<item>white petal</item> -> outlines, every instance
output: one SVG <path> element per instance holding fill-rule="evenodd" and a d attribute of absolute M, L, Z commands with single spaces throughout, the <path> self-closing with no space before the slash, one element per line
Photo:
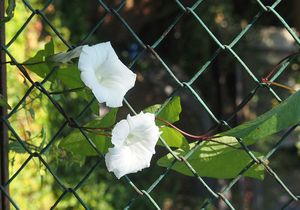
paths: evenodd
<path fill-rule="evenodd" d="M 136 143 L 138 147 L 143 147 L 153 154 L 155 153 L 155 146 L 158 140 L 160 134 L 159 129 L 155 124 L 155 118 L 154 114 L 148 113 L 141 113 L 137 115 L 132 117 L 128 115 L 127 117 L 128 125 L 129 123 L 130 133 L 133 135 L 137 138 Z"/>
<path fill-rule="evenodd" d="M 82 71 L 86 71 L 91 72 L 95 71 L 96 68 L 95 67 L 101 66 L 107 57 L 107 52 L 106 52 L 103 50 L 102 53 L 99 53 L 99 49 L 103 49 L 105 48 L 103 47 L 105 43 L 101 43 L 93 46 L 89 46 L 87 45 L 83 46 L 81 53 L 79 57 L 78 68 Z"/>
<path fill-rule="evenodd" d="M 95 96 L 100 103 L 106 102 L 106 105 L 109 107 L 121 107 L 122 105 L 122 103 L 125 93 L 120 90 L 119 92 L 111 88 L 107 88 L 98 84 L 97 85 L 93 87 L 92 91 Z"/>
<path fill-rule="evenodd" d="M 92 91 L 94 95 L 98 101 L 99 103 L 103 103 L 107 101 L 107 98 L 109 98 L 108 92 L 104 90 L 104 87 L 100 86 L 102 85 L 97 84 L 93 86 Z"/>
<path fill-rule="evenodd" d="M 105 61 L 101 67 L 103 74 L 103 76 L 109 80 L 114 81 L 118 83 L 123 86 L 126 90 L 126 92 L 131 88 L 134 86 L 136 78 L 136 74 L 135 74 L 129 69 L 117 58 L 118 59 L 109 59 Z"/>
<path fill-rule="evenodd" d="M 114 172 L 114 173 L 118 179 L 127 174 L 137 172 L 145 168 L 150 166 L 150 163 L 152 155 L 151 153 L 144 152 L 136 153 L 132 152 L 132 151 L 129 146 L 125 146 L 121 147 L 116 147 L 108 150 L 110 151 L 105 155 L 105 162 L 107 167 L 110 172 Z"/>
<path fill-rule="evenodd" d="M 81 72 L 80 77 L 82 81 L 83 81 L 85 85 L 91 89 L 92 89 L 97 85 L 97 81 L 95 77 L 94 78 L 93 74 L 91 74 L 88 72 Z"/>
<path fill-rule="evenodd" d="M 84 46 L 80 55 L 78 66 L 82 73 L 81 77 L 85 84 L 90 88 L 91 88 L 95 96 L 100 103 L 106 102 L 106 105 L 110 107 L 118 107 L 122 106 L 122 102 L 127 91 L 133 87 L 136 79 L 136 75 L 123 64 L 119 59 L 117 55 L 109 42 L 105 42 L 92 46 Z"/>
<path fill-rule="evenodd" d="M 136 172 L 146 167 L 149 167 L 152 156 L 155 152 L 155 146 L 160 134 L 159 129 L 155 124 L 155 117 L 153 114 L 140 112 L 142 113 L 132 117 L 128 115 L 126 120 L 123 120 L 116 124 L 112 131 L 112 142 L 115 146 L 114 148 L 110 148 L 108 152 L 105 157 L 105 160 L 108 170 L 114 172 L 117 177 L 119 178 L 126 174 Z"/>
<path fill-rule="evenodd" d="M 112 138 L 111 140 L 113 145 L 118 146 L 122 146 L 129 133 L 129 128 L 128 124 L 126 120 L 122 120 L 116 124 L 112 131 Z"/>
<path fill-rule="evenodd" d="M 101 82 L 102 87 L 103 86 L 107 88 L 104 90 L 108 96 L 105 101 L 106 101 L 107 106 L 114 107 L 118 107 L 122 106 L 122 102 L 126 93 L 134 86 L 136 79 L 136 74 L 135 74 L 131 71 L 119 60 L 112 61 L 112 59 L 109 61 L 105 61 L 103 65 L 101 66 L 101 70 L 103 74 L 103 78 L 104 78 Z"/>

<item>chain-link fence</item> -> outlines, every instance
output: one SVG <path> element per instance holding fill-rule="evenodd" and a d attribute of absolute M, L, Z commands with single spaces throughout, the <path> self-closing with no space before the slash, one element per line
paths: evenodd
<path fill-rule="evenodd" d="M 20 205 L 9 192 L 9 187 L 30 162 L 37 158 L 53 177 L 57 187 L 62 189 L 51 209 L 56 209 L 60 202 L 70 195 L 74 196 L 83 208 L 90 209 L 89 204 L 82 198 L 78 192 L 92 174 L 99 168 L 105 168 L 104 156 L 90 139 L 78 121 L 90 107 L 94 100 L 87 104 L 76 117 L 70 117 L 68 110 L 63 108 L 45 86 L 50 77 L 59 70 L 56 66 L 41 82 L 37 82 L 27 71 L 23 64 L 11 53 L 10 48 L 26 28 L 36 16 L 42 19 L 45 25 L 51 29 L 56 37 L 60 39 L 69 50 L 73 49 L 83 43 L 89 43 L 89 39 L 99 28 L 104 27 L 103 23 L 108 15 L 117 20 L 126 28 L 134 41 L 142 49 L 132 58 L 128 67 L 130 68 L 147 53 L 150 53 L 177 85 L 168 100 L 164 102 L 163 107 L 180 91 L 189 92 L 197 101 L 199 107 L 204 108 L 214 123 L 213 129 L 218 128 L 230 128 L 228 120 L 235 116 L 261 89 L 268 90 L 277 101 L 281 102 L 281 98 L 270 85 L 261 81 L 246 64 L 235 48 L 261 17 L 267 13 L 275 17 L 289 33 L 299 47 L 300 41 L 298 36 L 276 9 L 281 4 L 285 5 L 285 1 L 278 0 L 270 4 L 257 0 L 251 3 L 257 5 L 257 13 L 228 44 L 222 43 L 196 11 L 205 1 L 199 0 L 188 6 L 180 1 L 176 0 L 172 3 L 178 8 L 178 12 L 173 18 L 171 22 L 153 43 L 145 43 L 130 25 L 122 16 L 121 13 L 127 1 L 122 1 L 112 8 L 103 1 L 99 0 L 97 4 L 105 11 L 105 15 L 100 18 L 92 30 L 76 45 L 70 44 L 57 29 L 45 13 L 53 1 L 47 0 L 42 9 L 37 9 L 27 0 L 15 2 L 19 4 L 24 4 L 26 8 L 30 10 L 31 14 L 13 37 L 5 42 L 2 33 L 1 54 L 2 70 L 1 75 L 5 77 L 5 65 L 8 63 L 16 66 L 30 85 L 23 97 L 12 110 L 2 116 L 3 121 L 1 140 L 1 202 L 3 210 L 12 209 L 20 209 Z M 137 194 L 121 206 L 129 210 L 141 197 L 143 202 L 150 203 L 153 209 L 162 209 L 161 203 L 156 202 L 153 194 L 159 193 L 160 186 L 168 177 L 174 164 L 178 161 L 184 162 L 189 169 L 195 176 L 200 187 L 208 192 L 208 195 L 199 209 L 206 209 L 217 202 L 224 202 L 229 209 L 236 209 L 233 202 L 226 195 L 239 181 L 251 166 L 258 164 L 263 166 L 266 171 L 266 176 L 272 177 L 281 188 L 285 191 L 289 198 L 280 209 L 287 209 L 298 200 L 299 196 L 290 190 L 290 186 L 286 185 L 273 169 L 267 163 L 276 153 L 282 144 L 299 125 L 295 125 L 285 132 L 282 136 L 262 159 L 256 158 L 247 145 L 244 144 L 242 139 L 238 139 L 241 147 L 253 160 L 250 164 L 241 171 L 238 176 L 229 182 L 219 191 L 215 191 L 214 187 L 196 172 L 189 162 L 189 157 L 198 149 L 202 142 L 198 141 L 185 157 L 177 156 L 167 144 L 161 139 L 167 150 L 174 156 L 175 161 L 158 176 L 149 181 L 148 185 L 142 188 L 135 183 L 139 176 L 125 176 L 120 182 L 127 182 L 126 187 L 134 190 Z M 234 59 L 234 63 L 243 66 L 240 70 L 249 75 L 254 84 L 251 91 L 242 100 L 228 119 L 219 119 L 210 108 L 201 95 L 194 87 L 194 83 L 206 72 L 218 56 L 225 52 Z M 213 54 L 203 65 L 198 67 L 198 71 L 191 79 L 184 81 L 178 78 L 172 69 L 156 50 L 169 34 L 175 26 L 187 16 L 194 19 L 198 23 L 198 27 L 204 29 L 209 37 L 218 47 Z M 11 125 L 10 120 L 18 110 L 22 108 L 23 104 L 33 91 L 37 91 L 47 97 L 64 119 L 60 127 L 39 152 L 33 152 L 20 136 L 17 130 Z M 79 129 L 86 140 L 98 155 L 98 159 L 75 186 L 68 186 L 49 164 L 44 156 L 60 137 L 64 128 Z M 5 135 L 6 128 L 29 155 L 17 171 L 8 177 L 8 144 Z M 284 60 L 278 67 L 277 71 L 268 81 L 274 81 L 282 75 L 297 55 L 293 55 Z M 136 113 L 129 102 L 125 100 L 126 105 L 132 113 Z M 2 93 L 5 97 L 5 88 L 2 88 Z M 9 61 L 5 62 L 5 54 Z M 1 6 L 2 16 L 4 10 Z M 5 24 L 1 24 L 2 30 Z"/>

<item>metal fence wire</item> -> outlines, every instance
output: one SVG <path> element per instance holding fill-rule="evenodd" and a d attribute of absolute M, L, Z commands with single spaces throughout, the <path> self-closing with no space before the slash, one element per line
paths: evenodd
<path fill-rule="evenodd" d="M 51 208 L 55 210 L 59 203 L 69 195 L 73 195 L 85 209 L 90 209 L 88 204 L 79 196 L 78 191 L 87 180 L 92 173 L 99 167 L 105 167 L 103 155 L 97 148 L 87 135 L 85 130 L 81 129 L 76 119 L 82 116 L 91 105 L 93 100 L 78 114 L 77 118 L 71 118 L 69 115 L 49 92 L 45 87 L 45 83 L 49 78 L 57 69 L 53 68 L 49 74 L 40 82 L 35 81 L 27 72 L 22 64 L 14 56 L 10 51 L 11 46 L 30 23 L 35 16 L 39 16 L 44 22 L 65 45 L 69 49 L 73 49 L 77 46 L 70 44 L 56 28 L 48 17 L 46 16 L 45 11 L 53 1 L 47 0 L 42 9 L 37 9 L 27 0 L 15 2 L 18 4 L 24 4 L 31 12 L 31 14 L 10 41 L 1 44 L 1 54 L 5 53 L 11 61 L 10 64 L 15 65 L 30 84 L 30 87 L 19 102 L 8 114 L 4 114 L 1 119 L 4 126 L 14 136 L 21 146 L 25 149 L 29 156 L 17 171 L 9 177 L 5 171 L 8 164 L 4 160 L 8 153 L 7 145 L 2 138 L 1 153 L 1 183 L 0 188 L 2 197 L 1 200 L 3 210 L 12 209 L 20 209 L 19 205 L 9 193 L 9 186 L 33 159 L 38 159 L 46 168 L 63 191 Z M 275 91 L 268 85 L 262 82 L 255 76 L 236 50 L 235 47 L 245 35 L 256 23 L 259 18 L 266 13 L 273 15 L 291 35 L 299 47 L 300 41 L 298 36 L 281 15 L 275 10 L 279 4 L 286 4 L 281 0 L 276 0 L 272 5 L 266 5 L 263 1 L 257 0 L 252 2 L 258 6 L 258 12 L 246 26 L 234 38 L 229 44 L 223 44 L 210 29 L 205 22 L 195 11 L 205 1 L 201 0 L 196 1 L 193 5 L 188 7 L 179 0 L 175 0 L 174 3 L 180 9 L 178 14 L 174 17 L 171 23 L 156 40 L 152 45 L 144 42 L 120 14 L 125 5 L 126 1 L 122 1 L 115 7 L 111 7 L 103 1 L 99 0 L 98 2 L 105 11 L 105 15 L 101 17 L 95 27 L 90 31 L 79 45 L 83 42 L 88 44 L 88 41 L 98 28 L 103 27 L 103 22 L 106 15 L 111 15 L 111 17 L 116 19 L 125 27 L 142 49 L 131 61 L 128 67 L 130 68 L 147 52 L 153 55 L 165 70 L 177 84 L 177 87 L 171 96 L 176 94 L 179 91 L 186 91 L 192 94 L 198 102 L 200 106 L 204 108 L 216 125 L 226 128 L 230 128 L 226 119 L 218 119 L 214 113 L 193 87 L 194 82 L 205 72 L 214 61 L 218 55 L 224 51 L 234 58 L 236 63 L 242 66 L 241 70 L 248 74 L 255 84 L 252 91 L 244 98 L 233 114 L 234 115 L 247 104 L 254 95 L 261 89 L 266 89 L 273 95 L 275 99 L 281 102 L 281 99 Z M 300 196 L 293 193 L 272 168 L 266 163 L 277 151 L 281 145 L 296 128 L 299 125 L 295 125 L 288 130 L 278 141 L 274 146 L 262 159 L 258 159 L 243 142 L 242 139 L 238 139 L 241 147 L 253 160 L 250 164 L 241 171 L 238 176 L 231 180 L 224 188 L 217 192 L 200 176 L 197 173 L 189 162 L 189 156 L 193 154 L 201 145 L 201 141 L 197 142 L 196 146 L 184 157 L 178 156 L 172 152 L 171 147 L 165 146 L 175 156 L 175 161 L 145 189 L 140 188 L 130 176 L 125 176 L 121 182 L 127 182 L 128 188 L 132 188 L 136 192 L 136 196 L 124 204 L 124 209 L 130 209 L 139 197 L 144 197 L 143 202 L 149 202 L 153 205 L 153 209 L 161 209 L 160 204 L 154 199 L 152 194 L 154 189 L 159 189 L 160 185 L 168 176 L 172 167 L 176 161 L 181 161 L 185 163 L 187 168 L 192 172 L 198 181 L 200 186 L 207 191 L 209 195 L 200 208 L 205 210 L 210 205 L 218 201 L 224 202 L 229 209 L 235 209 L 233 203 L 224 194 L 232 189 L 252 165 L 259 164 L 264 165 L 266 172 L 266 176 L 270 176 L 277 182 L 290 198 L 280 209 L 285 209 L 298 200 Z M 156 49 L 170 32 L 185 16 L 193 17 L 199 23 L 199 27 L 203 28 L 218 47 L 212 56 L 203 65 L 199 67 L 199 71 L 188 81 L 181 81 L 177 78 L 172 69 L 158 53 Z M 65 121 L 40 152 L 32 152 L 24 142 L 20 136 L 17 130 L 14 129 L 9 120 L 23 104 L 26 99 L 33 91 L 38 91 L 46 96 L 63 117 Z M 56 173 L 49 165 L 43 156 L 58 139 L 64 128 L 69 126 L 73 129 L 79 129 L 82 134 L 98 154 L 98 160 L 83 177 L 76 186 L 71 187 L 64 183 Z M 295 56 L 291 56 L 282 63 L 280 65 L 277 73 L 273 75 L 270 81 L 274 81 L 283 74 Z M 127 107 L 134 113 L 136 113 L 128 101 L 124 100 Z M 170 100 L 167 100 L 162 106 L 166 106 Z M 3 64 L 1 70 L 5 69 Z M 72 4 L 72 0 L 68 3 Z M 3 55 L 1 62 L 3 63 Z"/>

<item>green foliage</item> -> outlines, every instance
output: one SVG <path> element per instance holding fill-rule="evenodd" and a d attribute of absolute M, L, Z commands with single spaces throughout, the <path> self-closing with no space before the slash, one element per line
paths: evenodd
<path fill-rule="evenodd" d="M 54 54 L 54 44 L 52 39 L 50 42 L 46 43 L 43 50 L 39 50 L 36 54 L 36 55 L 26 61 L 25 60 L 25 64 L 26 68 L 32 72 L 33 72 L 42 78 L 45 78 L 47 74 L 51 71 L 55 64 L 46 62 L 47 58 L 52 55 Z"/>
<path fill-rule="evenodd" d="M 226 146 L 226 145 L 214 142 L 203 142 L 198 145 L 194 143 L 189 144 L 189 148 L 190 149 L 186 151 L 182 149 L 177 149 L 174 153 L 179 156 L 189 156 L 188 161 L 195 170 L 198 175 L 206 177 L 219 178 L 229 179 L 230 178 L 235 178 L 253 159 L 243 150 L 238 149 Z M 264 167 L 261 165 L 257 165 L 255 164 L 243 175 L 249 177 L 255 178 L 260 180 L 264 178 Z M 172 168 L 174 170 L 185 175 L 192 176 L 194 175 L 184 162 L 177 161 Z M 173 154 L 168 154 L 160 159 L 157 163 L 160 166 L 165 167 L 169 167 L 174 160 Z M 234 143 L 232 138 L 222 137 L 223 138 L 218 140 L 222 142 Z M 195 152 L 190 155 L 189 150 L 194 148 L 195 146 L 196 148 Z M 261 157 L 262 155 L 256 152 L 253 152 L 256 157 Z"/>
<path fill-rule="evenodd" d="M 17 141 L 16 140 L 9 143 L 9 150 L 13 151 L 17 153 L 26 153 L 26 151 L 22 145 Z"/>
<path fill-rule="evenodd" d="M 173 147 L 187 149 L 188 147 L 188 143 L 185 137 L 178 131 L 170 127 L 164 126 L 160 126 L 160 131 L 162 132 L 161 137 L 170 147 Z M 162 142 L 160 141 L 158 141 L 158 145 L 163 146 Z"/>
<path fill-rule="evenodd" d="M 86 102 L 90 102 L 91 100 L 95 98 L 91 90 L 89 89 L 85 89 L 84 92 L 84 100 L 85 98 Z M 93 113 L 97 115 L 99 115 L 99 107 L 100 105 L 97 100 L 94 100 L 90 107 Z"/>
<path fill-rule="evenodd" d="M 213 139 L 216 141 L 220 141 L 222 144 L 214 142 L 205 142 L 193 153 L 189 159 L 189 162 L 198 173 L 199 175 L 217 178 L 233 178 L 238 175 L 239 172 L 250 163 L 251 159 L 249 155 L 245 151 L 238 149 L 240 147 L 237 141 L 234 137 L 239 138 L 243 138 L 246 144 L 249 145 L 254 143 L 259 140 L 296 124 L 300 122 L 300 111 L 299 107 L 300 99 L 300 90 L 280 104 L 259 117 L 255 120 L 245 123 L 227 131 L 219 134 L 216 136 L 224 136 Z M 263 179 L 263 167 L 261 166 L 255 165 L 243 175 L 259 179 Z M 193 175 L 183 162 L 178 162 L 171 168 L 186 175 Z M 169 166 L 174 159 L 172 155 L 169 154 L 158 161 L 158 165 L 166 167 Z M 184 156 L 188 153 L 183 149 L 179 149 L 174 152 L 179 156 Z M 261 156 L 259 153 L 253 152 L 257 157 Z M 195 143 L 190 144 L 190 148 L 194 147 Z M 235 145 L 235 149 L 231 147 Z M 217 168 L 221 170 L 214 170 Z M 229 145 L 224 145 L 229 143 Z"/>
<path fill-rule="evenodd" d="M 188 146 L 188 143 L 186 139 L 180 132 L 173 128 L 169 127 L 163 122 L 159 120 L 160 118 L 170 123 L 176 122 L 180 119 L 181 107 L 180 98 L 181 97 L 177 96 L 173 98 L 172 98 L 166 106 L 162 108 L 162 104 L 156 104 L 149 107 L 142 111 L 156 114 L 155 113 L 157 114 L 157 118 L 156 123 L 159 127 L 160 131 L 162 132 L 161 136 L 164 141 L 171 147 L 181 148 L 185 148 L 185 150 Z M 162 142 L 158 141 L 157 145 L 161 146 L 164 146 Z"/>
<path fill-rule="evenodd" d="M 171 123 L 177 122 L 180 118 L 179 116 L 182 110 L 181 107 L 180 101 L 180 97 L 179 96 L 175 96 L 169 101 L 167 105 L 160 110 L 161 106 L 160 104 L 157 104 L 149 107 L 144 110 L 144 112 L 156 113 L 158 118 L 161 118 Z M 157 125 L 165 125 L 163 122 L 157 121 Z"/>
<path fill-rule="evenodd" d="M 8 6 L 6 10 L 6 12 L 7 16 L 2 18 L 1 16 L 0 21 L 0 26 L 4 23 L 11 20 L 14 16 L 14 12 L 16 5 L 16 4 L 15 0 L 8 0 Z"/>
<path fill-rule="evenodd" d="M 0 107 L 5 107 L 9 109 L 11 109 L 11 107 L 8 103 L 7 101 L 1 93 L 0 96 Z"/>
<path fill-rule="evenodd" d="M 75 130 L 61 141 L 59 145 L 59 147 L 60 147 L 68 151 L 72 152 L 73 155 L 82 158 L 83 161 L 85 156 L 97 156 L 98 154 L 79 130 Z M 108 147 L 111 146 L 110 142 L 110 138 L 106 137 L 107 136 L 98 135 L 94 133 L 89 133 L 87 134 L 89 138 L 97 148 L 99 151 L 103 153 L 107 151 Z"/>
<path fill-rule="evenodd" d="M 54 44 L 53 40 L 46 43 L 43 50 L 39 50 L 36 55 L 24 62 L 27 69 L 36 74 L 42 78 L 46 77 L 54 67 L 60 63 L 64 63 L 77 56 L 78 58 L 78 50 L 81 50 L 81 48 L 76 48 L 72 51 L 66 53 L 62 53 L 54 55 Z M 55 72 L 49 79 L 50 82 L 53 82 L 57 80 L 64 86 L 68 88 L 74 88 L 83 87 L 84 85 L 80 78 L 80 72 L 77 67 L 77 65 L 68 65 L 65 67 L 57 69 Z"/>
<path fill-rule="evenodd" d="M 95 130 L 98 128 L 108 128 L 115 124 L 118 109 L 110 109 L 112 110 L 101 119 L 96 119 L 91 121 L 83 126 L 90 128 L 96 128 L 94 129 L 90 129 L 94 131 L 87 134 L 89 138 L 94 144 L 100 152 L 105 153 L 111 145 L 110 137 L 102 135 L 105 131 L 101 130 L 99 131 Z M 75 130 L 60 141 L 59 147 L 60 147 L 72 153 L 76 156 L 85 157 L 98 155 L 98 154 L 79 130 Z"/>
<path fill-rule="evenodd" d="M 179 116 L 182 110 L 181 107 L 180 101 L 180 97 L 179 96 L 175 96 L 158 114 L 157 117 L 159 117 L 171 123 L 177 122 L 180 118 Z M 162 124 L 162 122 L 158 122 L 158 125 Z"/>
<path fill-rule="evenodd" d="M 218 134 L 224 136 L 231 136 L 239 138 L 243 138 L 247 144 L 252 144 L 259 140 L 296 124 L 300 122 L 300 111 L 299 107 L 300 101 L 300 90 L 294 94 L 278 105 L 274 108 L 263 114 L 253 121 L 247 122 L 225 132 Z"/>
<path fill-rule="evenodd" d="M 84 85 L 80 78 L 80 72 L 77 67 L 76 65 L 70 65 L 69 67 L 63 68 L 58 69 L 50 79 L 51 82 L 51 80 L 53 81 L 54 78 L 60 81 L 65 87 L 69 88 L 73 88 L 84 87 Z M 51 79 L 52 77 L 53 79 Z"/>
<path fill-rule="evenodd" d="M 215 178 L 235 178 L 241 171 L 245 167 L 252 161 L 251 157 L 244 151 L 239 149 L 240 145 L 236 138 L 228 136 L 220 137 L 215 138 L 211 141 L 201 143 L 193 154 L 189 157 L 188 161 L 200 176 L 203 176 Z M 159 121 L 161 126 L 160 129 L 162 132 L 161 136 L 170 147 L 175 147 L 179 148 L 174 153 L 180 156 L 186 156 L 192 148 L 196 146 L 197 143 L 188 144 L 186 139 L 180 132 L 173 128 L 162 125 L 163 123 Z M 175 96 L 159 113 L 157 116 L 169 122 L 174 122 L 178 121 L 181 110 L 180 98 Z M 264 170 L 263 166 L 255 165 L 243 175 L 263 180 Z M 189 168 L 182 162 L 176 162 L 172 169 L 186 175 L 191 176 L 193 175 Z M 159 165 L 165 167 L 169 167 L 174 160 L 173 154 L 169 154 L 161 158 L 157 163 Z M 158 112 L 162 105 L 155 105 L 143 110 L 147 112 Z M 262 156 L 258 153 L 253 153 L 257 156 Z M 162 145 L 162 143 L 158 141 L 158 145 Z"/>

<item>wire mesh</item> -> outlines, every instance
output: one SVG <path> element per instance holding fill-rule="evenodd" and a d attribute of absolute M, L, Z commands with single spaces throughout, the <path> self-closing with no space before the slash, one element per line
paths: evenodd
<path fill-rule="evenodd" d="M 2 116 L 2 120 L 9 130 L 19 143 L 25 149 L 29 156 L 19 169 L 4 183 L 0 187 L 1 192 L 6 196 L 12 208 L 19 209 L 19 205 L 9 194 L 7 188 L 25 168 L 27 164 L 35 158 L 39 159 L 53 177 L 56 182 L 63 191 L 50 209 L 55 209 L 60 202 L 65 199 L 68 194 L 72 194 L 85 209 L 89 209 L 89 204 L 84 201 L 77 192 L 97 167 L 105 167 L 103 159 L 104 155 L 98 150 L 96 146 L 83 129 L 79 125 L 78 120 L 86 111 L 91 105 L 95 99 L 92 99 L 80 113 L 74 118 L 70 117 L 68 113 L 55 99 L 44 86 L 47 81 L 58 69 L 54 67 L 44 80 L 40 82 L 35 81 L 27 72 L 22 63 L 19 63 L 10 51 L 10 47 L 22 33 L 30 23 L 35 16 L 39 16 L 45 23 L 64 44 L 69 49 L 74 49 L 76 46 L 68 42 L 60 32 L 55 27 L 44 13 L 52 2 L 51 0 L 47 1 L 42 9 L 37 9 L 32 6 L 29 1 L 25 0 L 16 3 L 23 4 L 31 11 L 31 14 L 13 37 L 5 44 L 1 44 L 1 50 L 5 52 L 11 61 L 10 64 L 15 65 L 30 84 L 30 87 L 19 102 L 6 116 Z M 147 52 L 151 53 L 176 83 L 178 87 L 174 91 L 171 96 L 175 95 L 179 91 L 186 91 L 192 94 L 200 106 L 204 108 L 217 126 L 229 128 L 228 119 L 219 119 L 193 87 L 195 82 L 210 66 L 220 53 L 225 52 L 234 58 L 236 63 L 239 63 L 242 67 L 242 71 L 249 75 L 255 84 L 254 88 L 249 93 L 241 102 L 229 119 L 233 116 L 249 102 L 251 98 L 255 96 L 260 89 L 267 89 L 280 103 L 281 99 L 275 91 L 268 85 L 260 81 L 235 50 L 235 47 L 247 33 L 265 13 L 269 13 L 273 15 L 291 35 L 299 46 L 300 40 L 298 36 L 285 20 L 276 10 L 276 7 L 284 1 L 278 0 L 269 6 L 258 0 L 253 2 L 259 6 L 259 11 L 246 26 L 232 40 L 229 44 L 223 44 L 215 35 L 201 18 L 195 11 L 205 1 L 201 0 L 195 1 L 193 5 L 187 7 L 179 0 L 175 0 L 174 3 L 180 10 L 180 11 L 153 44 L 145 43 L 131 27 L 122 16 L 120 12 L 123 8 L 126 1 L 122 1 L 115 7 L 111 7 L 101 0 L 97 1 L 105 11 L 105 15 L 101 17 L 95 26 L 78 44 L 78 46 L 89 42 L 90 37 L 102 26 L 106 15 L 110 15 L 114 18 L 119 20 L 122 25 L 128 30 L 134 40 L 139 44 L 142 49 L 131 61 L 128 67 L 130 68 Z M 176 77 L 173 71 L 159 54 L 156 49 L 170 32 L 185 16 L 191 16 L 198 22 L 199 27 L 203 28 L 218 47 L 212 56 L 202 65 L 194 76 L 189 81 L 182 81 Z M 268 175 L 272 177 L 285 191 L 289 196 L 290 199 L 281 208 L 286 209 L 294 202 L 298 202 L 299 196 L 292 192 L 289 187 L 281 179 L 277 174 L 266 162 L 274 155 L 281 145 L 288 137 L 290 133 L 296 129 L 298 125 L 295 125 L 288 130 L 269 152 L 261 159 L 256 158 L 242 139 L 237 139 L 243 149 L 253 160 L 250 164 L 241 171 L 238 176 L 229 182 L 221 191 L 217 192 L 198 174 L 189 162 L 189 157 L 201 146 L 201 141 L 197 142 L 196 144 L 185 157 L 177 156 L 162 138 L 160 140 L 174 157 L 175 161 L 145 189 L 141 189 L 130 176 L 126 176 L 122 179 L 136 192 L 136 196 L 124 204 L 124 209 L 130 209 L 137 199 L 141 197 L 151 203 L 154 209 L 161 209 L 160 204 L 156 202 L 152 195 L 154 189 L 159 188 L 161 182 L 166 179 L 176 161 L 182 161 L 198 180 L 200 186 L 207 190 L 209 195 L 200 208 L 205 209 L 215 201 L 220 200 L 224 202 L 229 209 L 235 209 L 232 203 L 225 195 L 238 182 L 251 166 L 258 164 L 263 165 Z M 36 90 L 46 96 L 57 110 L 64 118 L 64 122 L 46 145 L 42 148 L 40 152 L 32 152 L 24 142 L 18 133 L 12 126 L 9 120 L 23 104 L 27 97 Z M 57 140 L 65 127 L 69 127 L 79 130 L 93 149 L 98 153 L 98 160 L 74 187 L 67 186 L 49 165 L 43 156 Z M 282 75 L 285 70 L 296 56 L 292 56 L 281 64 L 277 72 L 269 81 L 273 81 Z M 126 106 L 130 109 L 132 113 L 137 113 L 126 99 L 125 101 Z M 162 106 L 166 106 L 172 97 L 170 97 Z"/>

